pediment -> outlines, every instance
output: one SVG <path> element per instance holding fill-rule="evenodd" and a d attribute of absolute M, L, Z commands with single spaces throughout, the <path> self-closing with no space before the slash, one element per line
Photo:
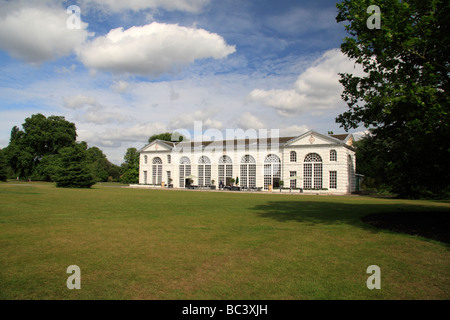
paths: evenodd
<path fill-rule="evenodd" d="M 310 145 L 337 144 L 341 144 L 337 139 L 330 137 L 324 135 L 313 131 L 310 131 L 296 138 L 292 139 L 285 144 L 285 146 L 306 146 Z"/>
<path fill-rule="evenodd" d="M 150 152 L 167 151 L 171 151 L 172 149 L 173 148 L 162 141 L 158 140 L 156 140 L 142 148 L 139 152 Z"/>

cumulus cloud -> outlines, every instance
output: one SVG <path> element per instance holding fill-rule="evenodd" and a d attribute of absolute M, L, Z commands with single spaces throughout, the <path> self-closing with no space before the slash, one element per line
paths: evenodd
<path fill-rule="evenodd" d="M 245 130 L 250 129 L 260 129 L 265 128 L 265 124 L 258 117 L 253 114 L 249 112 L 242 113 L 244 114 L 239 115 L 237 121 L 237 125 L 241 128 Z"/>
<path fill-rule="evenodd" d="M 64 102 L 63 104 L 65 108 L 71 109 L 77 111 L 82 111 L 83 113 L 77 114 L 75 118 L 79 121 L 89 123 L 100 125 L 115 123 L 123 123 L 132 121 L 132 119 L 127 115 L 118 112 L 104 111 L 104 109 L 115 109 L 113 108 L 107 107 L 100 103 L 95 97 L 83 95 L 77 95 L 62 98 Z"/>
<path fill-rule="evenodd" d="M 298 136 L 311 130 L 308 126 L 304 125 L 302 126 L 295 125 L 291 125 L 293 126 L 284 127 L 283 125 L 280 129 L 280 136 L 287 136 L 285 137 L 294 136 Z"/>
<path fill-rule="evenodd" d="M 157 76 L 163 73 L 176 71 L 198 59 L 212 58 L 217 59 L 222 59 L 235 52 L 235 47 L 227 45 L 224 39 L 220 36 L 202 29 L 182 27 L 178 25 L 153 22 L 148 25 L 127 29 L 117 28 L 110 31 L 107 35 L 97 38 L 81 47 L 78 51 L 79 58 L 86 66 L 95 69 L 116 73 Z"/>
<path fill-rule="evenodd" d="M 82 129 L 78 130 L 80 140 L 88 141 L 92 144 L 102 147 L 112 147 L 116 148 L 121 147 L 123 143 L 137 143 L 143 146 L 145 143 L 152 135 L 168 131 L 166 125 L 161 123 L 156 123 L 142 124 L 143 123 L 121 128 L 119 129 L 107 129 L 101 132 L 94 132 L 91 130 Z"/>
<path fill-rule="evenodd" d="M 6 51 L 13 57 L 25 61 L 29 63 L 38 65 L 44 62 L 63 56 L 69 55 L 86 40 L 89 35 L 86 23 L 80 21 L 80 29 L 71 29 L 67 27 L 67 22 L 70 17 L 67 13 L 65 8 L 58 6 L 56 1 L 0 1 L 0 48 Z"/>
<path fill-rule="evenodd" d="M 118 80 L 120 81 L 115 81 L 113 85 L 111 86 L 114 91 L 119 93 L 123 93 L 127 91 L 130 86 L 131 85 L 127 82 L 122 80 Z"/>
<path fill-rule="evenodd" d="M 340 96 L 343 88 L 339 81 L 340 78 L 338 73 L 350 73 L 362 75 L 362 70 L 357 66 L 337 49 L 333 49 L 326 52 L 318 59 L 304 72 L 300 75 L 292 89 L 274 89 L 268 90 L 256 89 L 251 92 L 248 97 L 249 101 L 259 102 L 267 106 L 273 107 L 281 116 L 286 116 L 307 111 L 318 112 L 322 110 L 336 109 L 342 106 L 342 101 Z"/>
<path fill-rule="evenodd" d="M 100 109 L 104 107 L 99 103 L 95 97 L 83 95 L 77 95 L 75 96 L 64 97 L 63 100 L 63 106 L 69 109 L 76 110 L 82 109 L 87 107 L 91 108 L 93 107 L 96 109 Z"/>
<path fill-rule="evenodd" d="M 130 118 L 127 116 L 122 114 L 111 112 L 102 112 L 88 111 L 83 115 L 82 120 L 86 122 L 100 125 L 114 123 L 119 123 L 130 122 Z"/>
<path fill-rule="evenodd" d="M 182 11 L 196 13 L 201 12 L 204 6 L 208 4 L 210 0 L 139 0 L 129 0 L 125 1 L 121 0 L 111 0 L 107 1 L 101 0 L 84 0 L 80 2 L 86 6 L 94 6 L 104 11 L 117 13 L 125 10 L 139 11 L 143 10 L 161 8 L 170 11 Z"/>
<path fill-rule="evenodd" d="M 169 127 L 175 130 L 180 129 L 184 129 L 188 130 L 189 128 L 193 128 L 195 122 L 200 122 L 203 129 L 216 129 L 220 130 L 223 126 L 223 123 L 213 118 L 218 112 L 218 110 L 211 108 L 207 109 L 199 110 L 189 113 L 183 115 L 175 118 L 170 121 L 170 125 Z"/>

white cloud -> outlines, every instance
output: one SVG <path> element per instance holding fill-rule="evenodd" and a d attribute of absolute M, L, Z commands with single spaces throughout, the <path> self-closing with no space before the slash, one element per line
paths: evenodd
<path fill-rule="evenodd" d="M 311 111 L 316 113 L 321 111 L 339 108 L 343 103 L 340 96 L 343 88 L 339 81 L 340 78 L 338 73 L 345 73 L 362 74 L 360 67 L 355 67 L 355 63 L 350 60 L 337 49 L 333 49 L 326 52 L 301 74 L 292 89 L 274 89 L 268 90 L 256 89 L 251 92 L 248 97 L 249 101 L 259 102 L 267 106 L 273 107 L 281 116 L 286 116 L 307 111 Z"/>
<path fill-rule="evenodd" d="M 241 128 L 245 130 L 252 129 L 260 129 L 265 128 L 265 124 L 257 117 L 253 114 L 249 112 L 246 112 L 238 116 L 237 121 L 237 125 Z"/>
<path fill-rule="evenodd" d="M 280 136 L 286 136 L 284 137 L 294 136 L 298 136 L 302 134 L 308 132 L 306 131 L 312 130 L 307 126 L 306 125 L 300 126 L 296 125 L 292 125 L 292 126 L 285 127 L 281 127 L 280 130 Z"/>
<path fill-rule="evenodd" d="M 99 103 L 95 97 L 82 95 L 75 95 L 77 96 L 64 97 L 63 100 L 64 107 L 74 110 L 82 109 L 88 107 L 92 108 L 93 107 L 96 109 L 101 109 L 103 106 Z"/>
<path fill-rule="evenodd" d="M 194 127 L 195 122 L 200 122 L 203 130 L 208 129 L 215 129 L 220 130 L 223 126 L 222 122 L 213 118 L 218 112 L 218 110 L 214 108 L 205 108 L 207 109 L 197 110 L 172 119 L 170 123 L 169 127 L 174 130 L 181 129 L 190 130 L 188 129 Z"/>
<path fill-rule="evenodd" d="M 129 0 L 125 1 L 121 0 L 110 0 L 106 1 L 102 0 L 83 0 L 82 3 L 86 6 L 94 6 L 108 12 L 110 11 L 116 13 L 125 10 L 139 11 L 143 10 L 161 8 L 170 11 L 183 11 L 195 13 L 199 13 L 211 0 Z"/>
<path fill-rule="evenodd" d="M 79 140 L 89 141 L 89 144 L 96 145 L 100 147 L 112 147 L 117 148 L 121 147 L 123 143 L 136 143 L 143 146 L 152 135 L 168 131 L 166 125 L 161 123 L 150 123 L 148 124 L 136 124 L 136 125 L 118 128 L 109 128 L 101 132 L 94 132 L 89 129 L 82 128 L 78 130 Z"/>
<path fill-rule="evenodd" d="M 108 107 L 98 102 L 97 98 L 92 96 L 80 95 L 63 97 L 64 107 L 70 109 L 77 111 L 84 110 L 83 114 L 77 113 L 74 118 L 78 121 L 101 125 L 116 123 L 123 123 L 132 122 L 133 118 L 120 112 L 102 111 L 105 109 L 111 110 L 118 109 L 122 109 L 118 107 Z"/>
<path fill-rule="evenodd" d="M 20 59 L 32 64 L 39 64 L 63 56 L 70 55 L 74 49 L 83 43 L 89 35 L 86 29 L 88 24 L 81 22 L 80 29 L 71 30 L 67 26 L 67 21 L 70 16 L 67 14 L 66 9 L 56 5 L 57 1 L 46 1 L 42 2 L 32 1 L 4 1 L 0 0 L 0 48 L 8 52 L 12 57 Z"/>
<path fill-rule="evenodd" d="M 177 71 L 196 60 L 208 58 L 221 59 L 235 52 L 235 47 L 227 45 L 224 39 L 220 36 L 202 29 L 182 27 L 178 25 L 153 22 L 148 25 L 128 29 L 118 28 L 111 30 L 106 36 L 98 37 L 78 50 L 79 59 L 88 67 L 108 72 L 119 73 L 156 76 L 166 72 L 172 72 Z"/>
<path fill-rule="evenodd" d="M 121 123 L 130 122 L 130 118 L 127 116 L 122 114 L 111 112 L 102 112 L 88 111 L 83 115 L 82 120 L 86 122 L 101 125 L 106 124 L 117 123 Z"/>
<path fill-rule="evenodd" d="M 112 85 L 112 88 L 115 92 L 122 93 L 126 92 L 130 86 L 131 85 L 127 82 L 122 80 L 118 81 L 116 81 L 115 80 L 114 85 Z"/>

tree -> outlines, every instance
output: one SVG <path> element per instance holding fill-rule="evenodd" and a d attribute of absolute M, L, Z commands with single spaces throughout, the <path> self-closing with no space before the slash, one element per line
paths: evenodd
<path fill-rule="evenodd" d="M 347 130 L 363 125 L 371 129 L 371 137 L 368 141 L 377 153 L 381 166 L 383 182 L 391 186 L 393 192 L 397 193 L 402 197 L 414 198 L 421 197 L 445 197 L 450 191 L 448 182 L 450 177 L 447 167 L 450 160 L 450 149 L 448 139 L 450 135 L 450 98 L 448 94 L 450 67 L 449 59 L 450 33 L 448 19 L 450 15 L 450 6 L 448 1 L 440 0 L 423 1 L 419 0 L 386 0 L 378 4 L 381 12 L 381 28 L 370 29 L 368 25 L 371 13 L 367 13 L 368 7 L 374 3 L 368 0 L 347 0 L 337 4 L 338 11 L 337 22 L 347 22 L 345 27 L 350 36 L 345 38 L 341 48 L 342 52 L 362 66 L 366 75 L 341 74 L 341 82 L 344 87 L 342 97 L 350 109 L 337 117 L 336 121 Z"/>
<path fill-rule="evenodd" d="M 150 143 L 154 141 L 155 140 L 171 141 L 175 141 L 171 139 L 174 139 L 179 140 L 175 142 L 180 142 L 184 140 L 185 137 L 182 135 L 178 135 L 167 132 L 165 133 L 156 134 L 150 137 L 148 141 Z"/>
<path fill-rule="evenodd" d="M 117 166 L 109 161 L 104 153 L 99 148 L 94 146 L 87 150 L 87 156 L 90 168 L 94 177 L 95 181 L 100 182 L 105 182 L 111 179 L 114 180 L 118 180 L 120 177 L 120 167 Z"/>
<path fill-rule="evenodd" d="M 72 188 L 89 188 L 96 183 L 95 182 L 88 160 L 87 145 L 84 141 L 81 143 L 73 144 L 73 146 L 60 149 L 59 154 L 59 167 L 56 174 L 56 183 L 57 187 Z"/>
<path fill-rule="evenodd" d="M 6 159 L 6 158 L 2 149 L 0 149 L 0 181 L 4 181 L 5 182 L 7 181 L 8 171 L 8 165 Z"/>
<path fill-rule="evenodd" d="M 23 126 L 23 131 L 16 126 L 12 128 L 10 142 L 5 151 L 8 162 L 14 171 L 18 176 L 29 177 L 33 177 L 40 180 L 49 180 L 52 174 L 51 171 L 54 164 L 52 161 L 60 149 L 74 145 L 77 137 L 75 124 L 67 121 L 62 116 L 51 116 L 47 118 L 41 114 L 37 114 L 25 119 Z"/>
<path fill-rule="evenodd" d="M 124 162 L 121 167 L 121 182 L 126 183 L 138 183 L 139 181 L 139 153 L 138 153 L 136 148 L 128 148 L 126 153 L 124 157 Z"/>
<path fill-rule="evenodd" d="M 363 187 L 367 189 L 376 190 L 380 192 L 390 192 L 392 191 L 390 186 L 386 184 L 387 178 L 385 169 L 386 165 L 385 152 L 379 152 L 379 150 L 388 150 L 389 148 L 386 140 L 375 139 L 372 135 L 367 135 L 359 140 L 355 141 L 353 145 L 356 150 L 356 154 L 357 164 L 356 169 L 358 174 L 364 175 L 363 183 Z"/>

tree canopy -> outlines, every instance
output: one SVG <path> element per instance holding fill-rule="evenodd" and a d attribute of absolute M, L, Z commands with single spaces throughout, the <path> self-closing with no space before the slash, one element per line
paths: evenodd
<path fill-rule="evenodd" d="M 6 158 L 2 149 L 0 149 L 0 181 L 5 181 L 7 180 L 8 170 L 8 165 L 6 159 Z"/>
<path fill-rule="evenodd" d="M 374 3 L 368 0 L 346 0 L 337 4 L 338 11 L 337 22 L 343 22 L 349 35 L 341 45 L 342 52 L 362 66 L 365 72 L 364 76 L 341 74 L 341 82 L 344 87 L 342 97 L 349 107 L 347 111 L 337 117 L 336 121 L 347 130 L 357 128 L 362 125 L 371 130 L 371 136 L 367 138 L 365 149 L 377 154 L 379 176 L 393 191 L 403 197 L 442 197 L 449 194 L 449 175 L 450 149 L 448 140 L 450 120 L 449 105 L 450 99 L 448 94 L 450 67 L 449 59 L 450 33 L 448 19 L 450 15 L 449 1 L 437 0 L 424 1 L 418 0 L 388 0 L 378 3 L 380 10 L 380 28 L 369 28 L 367 22 L 372 13 L 367 13 L 368 7 Z M 364 174 L 377 175 L 368 168 Z"/>
<path fill-rule="evenodd" d="M 50 175 L 49 168 L 45 168 L 51 163 L 51 159 L 55 156 L 61 148 L 72 146 L 75 142 L 77 137 L 75 124 L 65 120 L 65 118 L 60 116 L 50 116 L 48 118 L 41 114 L 37 114 L 25 119 L 22 126 L 23 130 L 20 130 L 17 126 L 13 127 L 9 144 L 5 151 L 8 162 L 15 173 L 19 176 L 32 177 L 41 180 L 48 180 Z"/>
<path fill-rule="evenodd" d="M 89 170 L 94 181 L 101 182 L 111 180 L 118 180 L 120 177 L 120 167 L 115 165 L 108 161 L 106 157 L 99 148 L 95 147 L 88 148 L 86 142 L 76 143 L 77 136 L 75 124 L 68 121 L 63 117 L 59 116 L 54 116 L 46 117 L 41 114 L 36 114 L 26 119 L 22 126 L 22 130 L 16 126 L 12 127 L 10 142 L 8 146 L 4 151 L 7 165 L 16 176 L 27 179 L 45 181 L 61 181 L 61 173 L 65 169 L 60 166 L 68 166 L 67 161 L 71 160 L 83 159 L 83 170 L 79 169 L 85 173 L 85 169 Z M 85 180 L 85 177 L 80 177 L 81 180 Z M 65 183 L 60 183 L 57 185 L 62 185 Z M 87 185 L 82 182 L 81 185 Z"/>
<path fill-rule="evenodd" d="M 124 162 L 122 163 L 121 170 L 122 175 L 120 180 L 124 183 L 139 183 L 139 154 L 136 148 L 128 148 L 126 153 L 124 157 Z"/>
<path fill-rule="evenodd" d="M 154 141 L 154 140 L 173 141 L 172 139 L 178 140 L 175 142 L 180 142 L 184 140 L 185 137 L 182 135 L 174 134 L 167 132 L 163 133 L 157 134 L 151 136 L 148 141 L 150 143 Z"/>
<path fill-rule="evenodd" d="M 96 182 L 92 173 L 88 160 L 87 144 L 83 142 L 81 143 L 77 143 L 69 147 L 65 147 L 59 150 L 60 157 L 58 158 L 59 164 L 56 170 L 56 178 L 55 178 L 57 187 L 70 188 L 90 188 Z"/>

